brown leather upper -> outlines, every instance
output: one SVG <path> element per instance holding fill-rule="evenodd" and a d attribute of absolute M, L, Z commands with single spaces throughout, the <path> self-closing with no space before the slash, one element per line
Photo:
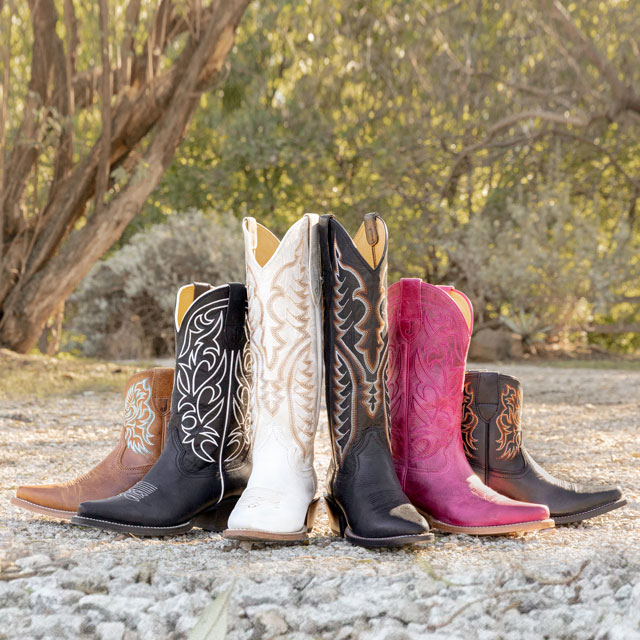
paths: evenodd
<path fill-rule="evenodd" d="M 128 380 L 124 393 L 124 422 L 119 442 L 107 457 L 91 470 L 68 483 L 34 486 L 22 486 L 17 489 L 16 498 L 49 509 L 75 513 L 80 502 L 102 499 L 116 495 L 128 489 L 141 479 L 154 464 L 163 449 L 169 419 L 174 370 L 170 368 L 155 368 L 137 373 Z"/>

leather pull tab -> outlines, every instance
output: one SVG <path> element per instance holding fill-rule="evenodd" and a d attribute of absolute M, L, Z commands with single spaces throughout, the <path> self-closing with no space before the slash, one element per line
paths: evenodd
<path fill-rule="evenodd" d="M 207 283 L 197 282 L 193 282 L 192 284 L 194 288 L 194 300 L 195 300 L 205 293 L 211 290 L 212 286 Z"/>
<path fill-rule="evenodd" d="M 401 298 L 400 321 L 400 329 L 404 338 L 408 340 L 413 340 L 418 334 L 422 318 L 421 307 L 421 289 L 422 281 L 418 278 L 403 278 L 401 281 Z"/>
<path fill-rule="evenodd" d="M 229 348 L 234 349 L 241 348 L 244 338 L 244 332 L 247 303 L 247 293 L 245 285 L 238 283 L 229 283 L 229 297 L 225 322 L 225 334 L 226 342 Z"/>
<path fill-rule="evenodd" d="M 499 373 L 487 371 L 478 374 L 477 378 L 476 403 L 478 413 L 483 420 L 490 421 L 493 416 L 497 412 L 499 404 Z"/>
<path fill-rule="evenodd" d="M 376 213 L 367 213 L 364 217 L 364 224 L 366 237 L 367 241 L 370 246 L 374 246 L 379 242 L 379 237 L 377 227 L 377 219 L 378 217 Z"/>
<path fill-rule="evenodd" d="M 319 216 L 316 214 L 305 214 L 308 222 L 308 262 L 310 283 L 313 299 L 315 304 L 319 304 L 321 291 L 321 266 L 319 237 L 318 233 L 319 229 Z"/>
<path fill-rule="evenodd" d="M 479 374 L 479 380 L 477 397 L 477 401 L 482 404 L 498 404 L 499 388 L 499 373 L 497 372 L 486 371 Z"/>
<path fill-rule="evenodd" d="M 254 217 L 250 217 L 245 218 L 247 229 L 250 239 L 250 249 L 253 251 L 257 250 L 258 242 L 257 223 Z"/>

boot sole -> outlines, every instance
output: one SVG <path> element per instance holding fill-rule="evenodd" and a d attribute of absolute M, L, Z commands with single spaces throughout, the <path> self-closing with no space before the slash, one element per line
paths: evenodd
<path fill-rule="evenodd" d="M 369 548 L 397 547 L 415 544 L 421 544 L 432 542 L 434 537 L 431 533 L 403 535 L 375 538 L 362 537 L 353 533 L 348 524 L 345 513 L 340 505 L 325 495 L 325 503 L 329 517 L 330 528 L 335 536 L 342 537 L 352 544 L 358 546 Z"/>
<path fill-rule="evenodd" d="M 434 518 L 422 510 L 417 509 L 427 520 L 432 528 L 437 531 L 457 534 L 478 535 L 503 535 L 512 533 L 516 533 L 538 531 L 547 531 L 555 528 L 554 519 L 549 519 L 538 521 L 530 521 L 503 525 L 481 526 L 460 526 L 442 522 Z"/>
<path fill-rule="evenodd" d="M 225 529 L 222 534 L 224 539 L 245 541 L 264 542 L 289 542 L 304 541 L 308 539 L 308 534 L 312 532 L 319 505 L 320 497 L 313 499 L 309 505 L 307 511 L 305 518 L 305 523 L 300 530 L 289 533 L 276 533 L 263 530 L 245 529 Z"/>
<path fill-rule="evenodd" d="M 624 507 L 627 503 L 627 499 L 621 499 L 617 501 L 605 504 L 589 510 L 561 516 L 554 516 L 552 513 L 552 517 L 556 525 L 561 524 L 566 524 L 575 523 L 598 516 L 619 508 Z"/>
<path fill-rule="evenodd" d="M 222 501 L 216 505 L 205 510 L 184 523 L 168 526 L 155 526 L 133 525 L 119 522 L 81 516 L 74 516 L 71 520 L 72 524 L 105 530 L 131 534 L 142 537 L 154 537 L 184 534 L 196 527 L 213 532 L 222 532 L 227 526 L 228 518 L 239 498 L 233 497 Z"/>
<path fill-rule="evenodd" d="M 55 509 L 27 501 L 21 498 L 13 497 L 10 501 L 13 505 L 24 510 L 30 511 L 38 514 L 47 516 L 52 518 L 61 519 L 69 521 L 76 515 L 76 511 L 68 511 Z"/>

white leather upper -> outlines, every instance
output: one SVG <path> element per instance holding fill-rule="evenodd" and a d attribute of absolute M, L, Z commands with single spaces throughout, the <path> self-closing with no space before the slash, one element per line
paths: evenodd
<path fill-rule="evenodd" d="M 247 269 L 248 315 L 253 373 L 251 404 L 253 436 L 253 469 L 247 488 L 229 517 L 229 529 L 247 529 L 276 533 L 290 533 L 300 531 L 303 526 L 308 506 L 316 491 L 316 477 L 313 465 L 313 445 L 317 427 L 320 404 L 322 362 L 320 261 L 318 239 L 318 215 L 306 214 L 290 228 L 271 257 L 261 266 L 255 255 L 261 255 L 260 239 L 268 233 L 270 244 L 276 241 L 267 230 L 258 228 L 254 218 L 245 218 L 243 225 Z"/>

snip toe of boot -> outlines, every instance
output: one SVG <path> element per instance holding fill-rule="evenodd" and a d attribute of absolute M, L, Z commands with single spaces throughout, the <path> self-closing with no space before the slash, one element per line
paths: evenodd
<path fill-rule="evenodd" d="M 68 494 L 61 485 L 41 485 L 39 486 L 19 486 L 16 492 L 16 495 L 11 501 L 14 506 L 44 515 L 66 519 L 70 519 L 76 512 L 77 503 Z"/>
<path fill-rule="evenodd" d="M 588 490 L 584 490 L 579 493 L 580 500 L 568 501 L 565 508 L 561 509 L 557 507 L 552 511 L 551 516 L 554 520 L 556 524 L 564 524 L 575 523 L 601 515 L 622 507 L 626 505 L 627 501 L 623 497 L 621 489 L 617 486 L 606 486 Z"/>
<path fill-rule="evenodd" d="M 276 496 L 274 491 L 270 490 L 266 493 L 269 500 L 265 500 L 265 490 L 249 489 L 242 496 L 229 516 L 228 527 L 224 537 L 233 537 L 233 531 L 252 532 L 270 534 L 264 538 L 269 540 L 271 536 L 295 534 L 306 534 L 305 516 L 310 508 L 309 504 L 296 501 L 296 504 L 291 504 L 291 500 L 287 501 L 286 496 Z"/>

